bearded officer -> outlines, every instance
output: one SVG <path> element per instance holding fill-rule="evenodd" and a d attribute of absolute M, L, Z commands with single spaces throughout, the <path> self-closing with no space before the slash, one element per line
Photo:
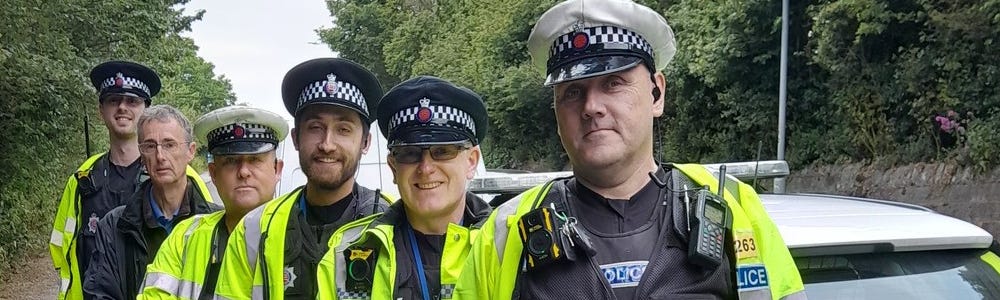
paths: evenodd
<path fill-rule="evenodd" d="M 307 184 L 281 196 L 252 211 L 236 226 L 228 244 L 216 292 L 217 297 L 225 299 L 315 299 L 317 290 L 316 267 L 328 247 L 327 241 L 336 229 L 347 223 L 385 210 L 391 202 L 387 196 L 359 185 L 354 178 L 362 155 L 366 152 L 371 141 L 369 129 L 375 118 L 372 113 L 382 94 L 381 86 L 373 74 L 363 67 L 349 60 L 337 58 L 320 58 L 301 63 L 286 74 L 282 84 L 282 96 L 287 110 L 296 119 L 291 134 Z"/>

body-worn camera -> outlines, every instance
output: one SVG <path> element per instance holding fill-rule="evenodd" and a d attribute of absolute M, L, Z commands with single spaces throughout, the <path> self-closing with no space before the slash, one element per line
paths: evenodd
<path fill-rule="evenodd" d="M 527 254 L 527 266 L 529 270 L 561 260 L 575 261 L 577 257 L 576 249 L 581 249 L 587 256 L 594 256 L 596 252 L 588 236 L 577 228 L 575 217 L 559 217 L 554 205 L 549 207 L 540 207 L 528 212 L 520 218 L 518 225 L 521 239 Z"/>
<path fill-rule="evenodd" d="M 345 283 L 346 289 L 351 292 L 370 292 L 372 288 L 375 268 L 379 252 L 376 248 L 357 246 L 352 246 L 343 251 L 344 258 L 347 263 Z"/>
<path fill-rule="evenodd" d="M 520 218 L 518 225 L 522 241 L 527 254 L 528 269 L 532 269 L 562 259 L 566 256 L 566 243 L 560 229 L 563 224 L 556 216 L 554 210 L 548 207 L 541 207 L 528 212 Z"/>

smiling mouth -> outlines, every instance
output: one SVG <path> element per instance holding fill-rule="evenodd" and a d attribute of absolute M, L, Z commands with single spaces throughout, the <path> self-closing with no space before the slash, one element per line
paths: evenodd
<path fill-rule="evenodd" d="M 316 158 L 315 161 L 322 163 L 337 163 L 338 161 L 337 159 L 333 158 Z"/>
<path fill-rule="evenodd" d="M 425 183 L 415 184 L 413 185 L 419 189 L 432 189 L 437 187 L 441 185 L 443 183 L 439 182 L 435 182 L 431 183 Z"/>

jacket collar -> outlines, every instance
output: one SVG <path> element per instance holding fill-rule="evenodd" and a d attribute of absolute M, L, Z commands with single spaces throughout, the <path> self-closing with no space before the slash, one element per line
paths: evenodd
<path fill-rule="evenodd" d="M 147 180 L 141 184 L 138 190 L 130 199 L 125 206 L 121 220 L 118 224 L 119 230 L 123 232 L 134 232 L 141 231 L 145 218 L 145 207 L 149 205 L 149 197 L 152 186 L 152 181 Z M 177 217 L 184 217 L 195 214 L 211 212 L 216 208 L 205 199 L 192 178 L 188 177 L 188 183 L 180 212 L 187 212 L 187 214 L 181 214 Z"/>

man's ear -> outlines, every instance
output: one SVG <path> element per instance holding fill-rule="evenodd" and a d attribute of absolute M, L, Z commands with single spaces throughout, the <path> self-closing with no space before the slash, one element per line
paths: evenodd
<path fill-rule="evenodd" d="M 469 165 L 467 171 L 466 178 L 470 180 L 474 178 L 477 170 L 478 164 L 481 158 L 481 151 L 478 145 L 470 149 L 469 160 L 468 158 Z"/>
<path fill-rule="evenodd" d="M 394 184 L 398 184 L 397 179 L 396 181 L 397 176 L 396 163 L 391 154 L 391 153 L 386 155 L 386 161 L 388 165 L 389 166 L 393 176 L 393 182 Z"/>
<path fill-rule="evenodd" d="M 208 171 L 213 183 L 216 182 L 217 182 L 216 179 L 217 175 L 216 174 L 216 166 L 214 161 L 208 163 Z"/>
<path fill-rule="evenodd" d="M 192 159 L 197 155 L 197 142 L 193 141 L 189 143 L 188 148 L 188 165 Z"/>
<path fill-rule="evenodd" d="M 283 169 L 284 164 L 283 160 L 279 159 L 276 159 L 275 164 L 276 177 L 276 181 L 280 181 Z"/>
<path fill-rule="evenodd" d="M 371 143 L 371 135 L 370 131 L 363 133 L 362 146 L 361 153 L 363 154 L 367 154 L 369 148 Z"/>
<path fill-rule="evenodd" d="M 297 127 L 291 129 L 291 136 L 293 145 L 296 151 L 300 151 L 299 147 L 298 132 Z"/>
<path fill-rule="evenodd" d="M 666 90 L 666 84 L 664 75 L 660 72 L 656 72 L 653 76 L 653 83 L 656 85 L 653 89 L 654 102 L 652 108 L 654 117 L 659 117 L 663 115 L 664 109 L 664 93 L 661 93 Z"/>

